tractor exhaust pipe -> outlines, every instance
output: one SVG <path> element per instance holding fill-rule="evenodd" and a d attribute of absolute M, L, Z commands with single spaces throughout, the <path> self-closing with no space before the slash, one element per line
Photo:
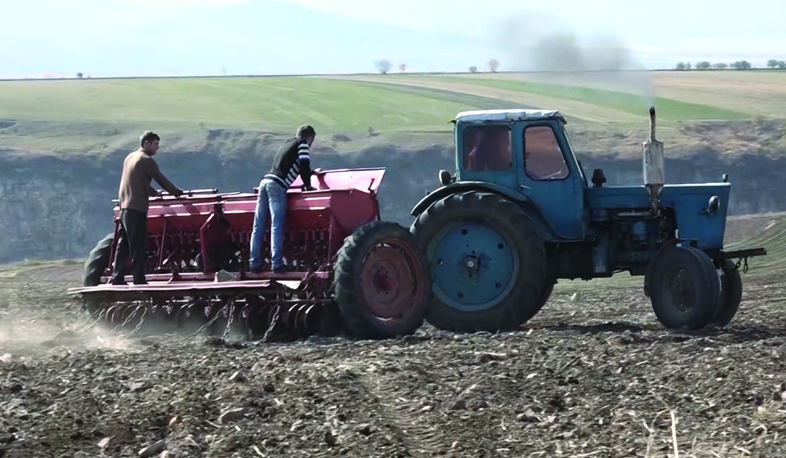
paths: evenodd
<path fill-rule="evenodd" d="M 649 110 L 650 118 L 650 138 L 643 143 L 643 165 L 644 185 L 647 189 L 651 205 L 653 216 L 658 216 L 659 212 L 660 194 L 665 183 L 664 170 L 664 154 L 663 143 L 657 140 L 655 136 L 656 125 L 655 108 L 651 107 Z"/>

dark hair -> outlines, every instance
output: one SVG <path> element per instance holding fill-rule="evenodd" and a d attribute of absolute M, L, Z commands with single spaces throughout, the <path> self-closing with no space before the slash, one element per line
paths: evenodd
<path fill-rule="evenodd" d="M 140 145 L 143 146 L 145 142 L 149 142 L 160 141 L 160 139 L 159 135 L 154 132 L 150 131 L 145 131 L 140 138 Z"/>
<path fill-rule="evenodd" d="M 298 138 L 304 138 L 313 137 L 317 134 L 316 133 L 314 129 L 311 125 L 301 125 L 297 130 L 296 134 Z"/>

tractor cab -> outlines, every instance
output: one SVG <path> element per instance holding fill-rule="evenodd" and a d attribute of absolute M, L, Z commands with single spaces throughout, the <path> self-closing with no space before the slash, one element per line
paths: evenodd
<path fill-rule="evenodd" d="M 540 212 L 559 238 L 570 240 L 584 239 L 587 220 L 584 209 L 584 189 L 587 185 L 583 171 L 573 153 L 565 127 L 567 120 L 557 111 L 516 109 L 512 110 L 496 110 L 470 111 L 459 113 L 455 118 L 456 170 L 455 181 L 492 183 L 514 192 L 521 198 L 529 200 Z"/>

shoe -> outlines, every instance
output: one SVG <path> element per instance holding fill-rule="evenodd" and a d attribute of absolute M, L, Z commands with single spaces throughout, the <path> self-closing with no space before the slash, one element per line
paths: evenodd
<path fill-rule="evenodd" d="M 290 266 L 288 265 L 284 265 L 273 269 L 273 273 L 277 273 L 276 274 L 291 272 L 292 270 Z"/>
<path fill-rule="evenodd" d="M 113 279 L 111 283 L 112 285 L 119 286 L 124 286 L 128 284 L 124 279 Z"/>
<path fill-rule="evenodd" d="M 149 283 L 145 280 L 147 279 L 144 279 L 139 281 L 135 280 L 134 281 L 134 285 L 146 285 Z"/>
<path fill-rule="evenodd" d="M 261 265 L 260 267 L 254 267 L 249 270 L 250 273 L 258 274 L 264 272 L 264 269 Z"/>

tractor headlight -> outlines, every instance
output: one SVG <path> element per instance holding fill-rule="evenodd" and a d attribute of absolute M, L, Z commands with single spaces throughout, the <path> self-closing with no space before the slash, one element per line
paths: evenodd
<path fill-rule="evenodd" d="M 717 196 L 712 196 L 709 200 L 707 210 L 708 213 L 712 214 L 718 211 L 719 207 L 719 197 Z"/>

